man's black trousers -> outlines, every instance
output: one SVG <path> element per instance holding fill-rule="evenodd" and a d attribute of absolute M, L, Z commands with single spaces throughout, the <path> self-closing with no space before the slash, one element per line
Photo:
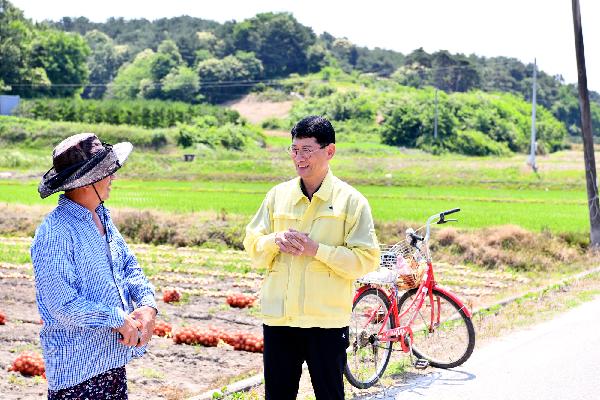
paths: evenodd
<path fill-rule="evenodd" d="M 343 372 L 346 362 L 346 350 L 349 345 L 348 327 L 340 328 L 302 328 L 282 326 L 271 326 L 263 325 L 264 341 L 264 352 L 263 356 L 266 400 L 294 400 L 297 396 L 302 369 L 302 363 L 306 361 L 310 375 L 315 395 L 317 400 L 344 400 Z"/>

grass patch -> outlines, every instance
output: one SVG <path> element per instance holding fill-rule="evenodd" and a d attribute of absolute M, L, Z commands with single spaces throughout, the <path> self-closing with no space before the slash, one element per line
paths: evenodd
<path fill-rule="evenodd" d="M 19 353 L 27 351 L 31 352 L 35 352 L 41 354 L 41 349 L 37 346 L 33 344 L 29 343 L 25 344 L 22 344 L 15 346 L 8 350 L 12 353 Z"/>
<path fill-rule="evenodd" d="M 8 383 L 12 385 L 24 386 L 27 385 L 27 380 L 23 377 L 14 373 L 10 373 L 8 377 Z"/>
<path fill-rule="evenodd" d="M 580 292 L 574 293 L 575 297 L 567 300 L 566 305 L 569 309 L 580 305 L 584 303 L 592 300 L 600 294 L 600 289 L 591 289 L 589 290 L 584 290 Z"/>
<path fill-rule="evenodd" d="M 539 171 L 536 175 L 525 165 L 525 155 L 516 155 L 501 157 L 472 157 L 450 154 L 435 156 L 418 150 L 401 148 L 385 145 L 361 135 L 359 140 L 352 142 L 340 139 L 336 145 L 338 150 L 331 162 L 332 168 L 336 175 L 354 185 L 368 185 L 402 187 L 470 187 L 480 185 L 493 188 L 579 190 L 585 200 L 585 176 L 582 150 L 569 150 L 538 157 Z M 284 149 L 290 144 L 289 138 L 266 137 L 266 148 L 252 145 L 241 151 L 203 146 L 185 149 L 168 145 L 157 152 L 137 147 L 128 159 L 126 167 L 119 171 L 119 175 L 129 180 L 155 181 L 160 180 L 234 182 L 277 182 L 295 175 L 292 163 Z M 21 145 L 10 145 L 4 147 L 0 157 L 0 171 L 8 171 L 30 177 L 40 177 L 51 164 L 50 149 L 37 147 L 32 148 Z M 183 162 L 183 154 L 193 153 L 197 156 L 193 162 Z"/>
<path fill-rule="evenodd" d="M 547 232 L 539 233 L 534 233 L 517 226 L 508 225 L 503 227 L 488 228 L 478 231 L 461 231 L 454 228 L 445 228 L 435 233 L 435 242 L 430 246 L 433 251 L 442 253 L 446 258 L 454 262 L 469 263 L 489 268 L 507 267 L 515 271 L 521 271 L 542 270 L 546 271 L 555 270 L 557 265 L 569 265 L 576 259 L 580 258 L 583 253 L 578 246 L 571 246 L 560 237 Z"/>
<path fill-rule="evenodd" d="M 363 186 L 356 186 L 368 198 L 375 219 L 382 222 L 397 221 L 416 221 L 421 224 L 429 215 L 454 207 L 460 207 L 463 211 L 458 215 L 460 227 L 475 228 L 512 224 L 537 232 L 548 230 L 552 232 L 577 233 L 584 231 L 588 223 L 588 212 L 584 193 L 578 190 L 550 190 L 495 188 L 477 186 L 451 187 L 401 187 Z M 231 233 L 217 222 L 237 217 L 241 223 L 246 223 L 255 212 L 273 183 L 233 182 L 130 181 L 122 179 L 115 181 L 111 199 L 106 203 L 112 208 L 125 208 L 146 211 L 150 210 L 178 214 L 202 213 L 214 215 L 217 221 L 213 221 L 214 229 L 209 236 L 213 237 L 223 235 L 221 241 L 238 248 L 242 241 L 238 236 L 244 233 L 240 226 Z M 14 181 L 0 181 L 0 203 L 36 206 L 51 205 L 56 196 L 43 200 L 37 196 L 37 182 L 18 183 Z M 154 243 L 167 243 L 171 240 L 163 240 L 159 237 L 171 235 L 168 227 L 164 228 L 142 218 L 132 224 L 159 236 Z M 209 238 L 196 238 L 194 245 L 207 242 Z M 188 234 L 176 240 L 188 241 Z"/>
<path fill-rule="evenodd" d="M 265 397 L 254 389 L 249 390 L 251 391 L 245 392 L 227 393 L 227 387 L 223 387 L 218 393 L 213 393 L 212 399 L 219 400 L 261 400 Z"/>
<path fill-rule="evenodd" d="M 409 357 L 403 357 L 398 360 L 390 361 L 387 367 L 385 372 L 384 377 L 393 377 L 398 375 L 402 375 L 412 368 Z"/>
<path fill-rule="evenodd" d="M 0 242 L 0 261 L 17 264 L 23 264 L 28 263 L 31 261 L 29 253 L 29 244 L 25 242 L 23 243 L 19 242 L 13 243 Z"/>
<path fill-rule="evenodd" d="M 538 293 L 531 293 L 503 307 L 498 306 L 492 309 L 487 309 L 474 315 L 473 319 L 478 338 L 485 340 L 501 336 L 513 330 L 531 326 L 537 323 L 548 320 L 559 314 L 593 299 L 600 294 L 600 272 L 586 276 L 582 279 L 565 284 L 554 285 L 548 290 Z"/>
<path fill-rule="evenodd" d="M 164 378 L 164 373 L 161 372 L 151 368 L 142 368 L 140 372 L 143 377 L 149 379 L 154 379 L 163 380 Z"/>
<path fill-rule="evenodd" d="M 255 392 L 251 391 L 247 392 L 229 393 L 227 387 L 229 385 L 242 380 L 253 376 L 260 372 L 260 370 L 252 369 L 246 369 L 246 370 L 232 378 L 224 378 L 213 383 L 215 387 L 221 387 L 220 391 L 213 394 L 212 399 L 228 399 L 245 400 L 258 399 L 261 397 L 253 397 L 259 395 Z"/>

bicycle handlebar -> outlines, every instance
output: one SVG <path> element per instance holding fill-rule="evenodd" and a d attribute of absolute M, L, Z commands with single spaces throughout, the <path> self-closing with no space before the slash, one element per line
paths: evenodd
<path fill-rule="evenodd" d="M 443 213 L 444 217 L 445 215 L 449 215 L 457 212 L 460 212 L 461 209 L 459 208 L 456 208 L 440 213 L 440 217 Z"/>
<path fill-rule="evenodd" d="M 449 220 L 451 219 L 446 220 L 445 217 L 447 215 L 458 212 L 461 210 L 458 208 L 456 208 L 451 210 L 445 211 L 439 214 L 439 219 L 436 224 L 442 224 L 453 221 L 458 221 L 456 220 Z"/>
<path fill-rule="evenodd" d="M 429 217 L 426 224 L 426 234 L 424 240 L 427 244 L 428 243 L 430 236 L 430 225 L 433 220 L 437 218 L 439 220 L 435 223 L 437 224 L 441 224 L 453 221 L 457 221 L 455 220 L 449 220 L 445 219 L 446 215 L 449 215 L 460 211 L 460 208 L 456 208 L 449 210 L 441 212 L 442 213 L 435 214 Z"/>

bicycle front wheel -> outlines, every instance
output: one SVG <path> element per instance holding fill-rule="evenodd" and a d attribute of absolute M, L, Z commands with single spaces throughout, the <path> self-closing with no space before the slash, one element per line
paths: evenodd
<path fill-rule="evenodd" d="M 354 303 L 349 327 L 350 335 L 350 345 L 347 350 L 347 359 L 344 374 L 349 382 L 354 386 L 361 389 L 369 388 L 377 382 L 383 374 L 389 361 L 392 349 L 392 342 L 379 342 L 378 333 L 395 327 L 395 321 L 391 315 L 386 318 L 390 305 L 390 301 L 384 292 L 375 288 L 371 288 L 362 293 Z"/>
<path fill-rule="evenodd" d="M 413 339 L 412 348 L 415 355 L 419 358 L 427 359 L 432 366 L 440 368 L 451 368 L 461 365 L 469 358 L 473 351 L 475 342 L 475 334 L 473 324 L 471 320 L 457 303 L 445 294 L 434 288 L 433 293 L 433 305 L 429 296 L 426 297 L 421 308 L 417 311 L 417 315 L 411 327 L 413 332 Z M 412 304 L 418 289 L 411 289 L 404 293 L 398 302 L 399 316 Z M 402 326 L 407 323 L 405 316 L 401 322 Z"/>

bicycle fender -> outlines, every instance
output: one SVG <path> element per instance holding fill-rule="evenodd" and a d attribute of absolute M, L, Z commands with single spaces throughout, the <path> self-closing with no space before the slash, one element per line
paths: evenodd
<path fill-rule="evenodd" d="M 353 304 L 354 304 L 360 295 L 367 290 L 371 288 L 371 286 L 369 285 L 364 285 L 357 289 L 357 290 L 353 299 Z"/>
<path fill-rule="evenodd" d="M 451 292 L 439 286 L 436 286 L 435 289 L 440 292 L 444 294 L 453 300 L 465 313 L 468 318 L 472 318 L 472 314 L 471 312 L 465 304 L 455 295 Z"/>

